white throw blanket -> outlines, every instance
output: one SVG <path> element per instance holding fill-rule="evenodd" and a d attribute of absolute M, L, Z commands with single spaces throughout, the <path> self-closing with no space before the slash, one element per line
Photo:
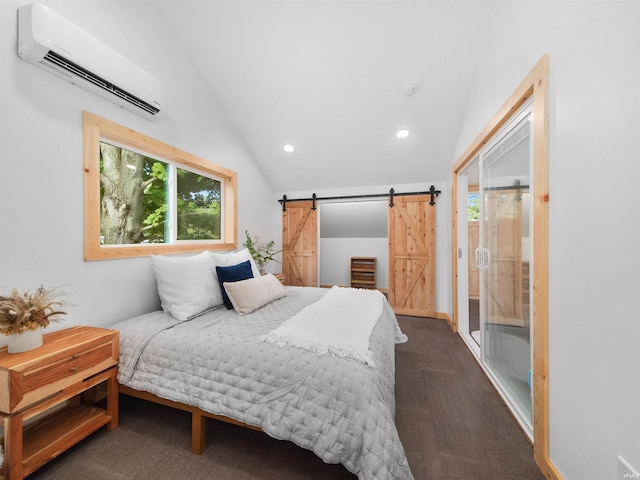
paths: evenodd
<path fill-rule="evenodd" d="M 384 298 L 380 291 L 349 288 L 342 288 L 334 286 L 326 295 L 316 302 L 308 306 L 275 329 L 260 338 L 261 341 L 283 347 L 292 346 L 314 352 L 320 355 L 333 355 L 343 358 L 352 358 L 372 367 L 374 366 L 372 354 L 369 348 L 369 340 L 373 329 L 382 312 Z"/>

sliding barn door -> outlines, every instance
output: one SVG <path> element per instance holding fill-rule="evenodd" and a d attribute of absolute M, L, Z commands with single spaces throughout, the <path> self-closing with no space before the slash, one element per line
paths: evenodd
<path fill-rule="evenodd" d="M 312 210 L 312 201 L 294 201 L 286 203 L 286 211 L 282 213 L 283 236 L 283 271 L 286 275 L 287 285 L 298 286 L 317 286 L 317 210 Z"/>
<path fill-rule="evenodd" d="M 435 205 L 430 205 L 431 195 L 418 195 L 416 196 L 393 197 L 394 206 L 389 209 L 389 303 L 397 314 L 434 317 L 435 310 Z"/>

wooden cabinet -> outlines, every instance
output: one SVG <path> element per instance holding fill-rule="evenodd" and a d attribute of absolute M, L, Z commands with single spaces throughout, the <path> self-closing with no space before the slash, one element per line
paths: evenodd
<path fill-rule="evenodd" d="M 0 418 L 3 424 L 4 462 L 3 474 L 6 480 L 22 479 L 44 464 L 104 425 L 111 431 L 118 426 L 118 397 L 117 372 L 119 340 L 117 331 L 91 327 L 73 327 L 45 335 L 43 346 L 31 351 L 15 354 L 9 354 L 6 347 L 0 350 Z M 100 385 L 106 385 L 106 408 L 101 408 L 95 405 L 90 394 Z"/>
<path fill-rule="evenodd" d="M 351 264 L 350 268 L 351 276 L 351 287 L 357 288 L 376 289 L 376 257 L 351 257 Z"/>

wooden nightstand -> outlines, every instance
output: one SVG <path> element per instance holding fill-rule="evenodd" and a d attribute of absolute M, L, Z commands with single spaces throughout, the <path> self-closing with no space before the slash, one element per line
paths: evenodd
<path fill-rule="evenodd" d="M 286 274 L 282 273 L 278 274 L 274 274 L 275 277 L 284 285 L 286 285 Z"/>
<path fill-rule="evenodd" d="M 118 331 L 91 327 L 74 327 L 44 335 L 44 345 L 32 351 L 9 355 L 6 347 L 0 350 L 0 418 L 4 427 L 4 475 L 6 480 L 22 479 L 105 424 L 110 431 L 118 427 L 118 398 L 117 369 L 119 350 Z M 81 394 L 103 383 L 106 384 L 106 408 L 96 407 L 90 399 L 88 394 L 83 400 Z"/>

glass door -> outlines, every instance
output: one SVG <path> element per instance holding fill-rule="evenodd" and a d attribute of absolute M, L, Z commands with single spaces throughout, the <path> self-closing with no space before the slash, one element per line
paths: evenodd
<path fill-rule="evenodd" d="M 480 291 L 480 273 L 477 253 L 479 248 L 480 234 L 479 226 L 480 222 L 480 203 L 479 184 L 480 168 L 478 155 L 460 172 L 457 179 L 458 183 L 458 226 L 459 230 L 457 250 L 459 267 L 458 276 L 458 330 L 469 347 L 480 361 L 480 311 L 479 307 Z"/>
<path fill-rule="evenodd" d="M 481 347 L 483 362 L 521 418 L 525 425 L 532 429 L 532 397 L 531 380 L 532 360 L 529 294 L 530 290 L 529 269 L 531 229 L 529 223 L 530 201 L 529 184 L 532 153 L 531 142 L 531 112 L 526 110 L 517 116 L 514 120 L 481 155 L 480 196 L 480 245 L 476 253 L 478 266 L 481 271 L 480 312 Z"/>

